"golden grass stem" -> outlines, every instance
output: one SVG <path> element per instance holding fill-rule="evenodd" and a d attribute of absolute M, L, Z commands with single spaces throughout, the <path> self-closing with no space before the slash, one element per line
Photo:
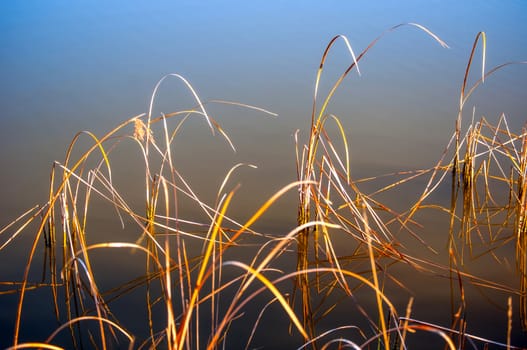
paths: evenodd
<path fill-rule="evenodd" d="M 384 309 L 382 303 L 381 294 L 381 290 L 379 284 L 377 273 L 376 263 L 372 245 L 372 233 L 370 229 L 367 216 L 365 212 L 363 212 L 363 220 L 365 228 L 364 231 L 366 236 L 368 248 L 368 252 L 370 263 L 371 271 L 373 278 L 377 303 L 377 307 L 379 315 L 379 320 L 381 324 L 381 330 L 383 337 L 385 350 L 390 350 L 389 336 L 386 325 L 385 320 L 384 313 Z"/>
<path fill-rule="evenodd" d="M 206 251 L 201 262 L 201 265 L 187 310 L 177 334 L 177 345 L 176 349 L 183 349 L 183 345 L 194 309 L 198 299 L 199 293 L 203 285 L 203 280 L 211 255 L 216 238 L 220 230 L 221 224 L 228 206 L 235 192 L 230 192 L 222 206 L 217 218 L 214 220 L 212 230 L 211 237 L 207 246 Z"/>

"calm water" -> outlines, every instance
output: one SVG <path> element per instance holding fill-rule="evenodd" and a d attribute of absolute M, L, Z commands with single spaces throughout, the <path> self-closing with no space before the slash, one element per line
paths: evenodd
<path fill-rule="evenodd" d="M 158 2 L 154 5 L 146 1 L 78 2 L 74 5 L 64 1 L 3 1 L 0 5 L 0 71 L 2 79 L 0 98 L 0 225 L 5 225 L 30 206 L 45 202 L 51 164 L 55 160 L 62 161 L 69 143 L 78 130 L 91 130 L 99 136 L 130 117 L 146 112 L 154 84 L 167 73 L 179 73 L 189 80 L 203 100 L 222 99 L 260 106 L 278 114 L 277 118 L 232 106 L 211 106 L 209 111 L 230 136 L 238 150 L 235 154 L 221 137 L 212 137 L 204 120 L 191 120 L 179 136 L 176 158 L 182 171 L 204 198 L 212 201 L 226 171 L 237 162 L 253 162 L 259 168 L 242 170 L 235 181 L 242 183 L 239 200 L 232 209 L 244 218 L 277 190 L 296 178 L 293 133 L 299 129 L 304 140 L 308 129 L 316 69 L 327 42 L 336 34 L 346 34 L 357 53 L 388 27 L 405 22 L 417 22 L 429 28 L 451 47 L 445 50 L 424 33 L 408 26 L 387 35 L 361 62 L 362 77 L 352 72 L 335 97 L 329 110 L 340 117 L 351 140 L 353 172 L 356 179 L 394 171 L 429 167 L 435 164 L 452 133 L 457 112 L 460 87 L 472 43 L 479 30 L 487 33 L 487 68 L 509 61 L 527 60 L 527 4 L 522 1 L 428 1 L 388 1 L 378 4 L 366 1 L 342 2 L 335 1 L 289 4 L 278 2 Z M 466 105 L 469 111 L 474 105 L 476 118 L 483 116 L 492 121 L 505 112 L 511 128 L 518 132 L 527 120 L 527 66 L 512 66 L 491 77 Z M 449 305 L 445 281 L 430 275 L 412 283 L 417 295 L 429 295 L 416 301 L 417 316 L 448 326 L 449 313 L 436 305 Z M 471 306 L 473 333 L 503 342 L 506 331 L 506 312 L 490 306 L 476 290 Z M 55 327 L 48 294 L 28 299 L 27 310 L 34 309 L 23 328 L 22 339 L 43 340 Z M 132 202 L 141 203 L 143 192 L 133 190 L 142 178 L 140 161 L 127 151 L 114 158 L 117 176 L 126 175 L 119 186 Z M 0 252 L 0 282 L 18 280 L 32 232 L 20 238 L 11 247 Z M 182 84 L 175 79 L 164 82 L 154 109 L 155 114 L 193 107 L 193 100 Z M 296 222 L 296 196 L 288 196 L 269 212 L 269 220 L 261 228 L 286 233 Z M 341 42 L 330 55 L 321 87 L 324 92 L 350 62 L 350 56 Z M 16 296 L 0 296 L 0 347 L 10 346 Z M 112 220 L 101 214 L 99 234 L 126 237 Z M 488 266 L 479 261 L 470 265 L 472 270 L 497 275 L 490 259 Z M 109 261 L 125 279 L 135 275 L 122 261 Z M 447 239 L 431 235 L 428 239 L 439 248 L 444 248 Z M 516 330 L 514 341 L 527 347 L 527 336 Z M 407 293 L 396 302 L 402 313 L 408 298 Z M 480 58 L 475 60 L 471 81 L 476 81 Z M 507 294 L 499 294 L 496 301 L 503 309 Z M 349 314 L 340 310 L 335 319 L 346 320 Z M 209 169 L 221 169 L 216 177 Z M 126 304 L 114 307 L 126 310 Z M 263 345 L 267 337 L 259 335 Z"/>

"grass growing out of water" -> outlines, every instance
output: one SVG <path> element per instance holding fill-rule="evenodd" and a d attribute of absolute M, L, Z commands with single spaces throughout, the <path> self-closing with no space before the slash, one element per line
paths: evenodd
<path fill-rule="evenodd" d="M 203 118 L 213 134 L 219 133 L 234 150 L 234 144 L 185 78 L 175 74 L 164 77 L 154 88 L 149 112 L 127 120 L 102 137 L 84 131 L 74 137 L 64 162 L 53 164 L 47 204 L 31 209 L 2 230 L 0 250 L 8 249 L 13 240 L 38 223 L 22 281 L 2 281 L 3 294 L 16 293 L 19 299 L 11 348 L 60 348 L 56 337 L 69 333 L 74 348 L 209 349 L 232 348 L 232 338 L 243 338 L 248 349 L 257 332 L 275 332 L 258 328 L 266 309 L 276 304 L 290 323 L 289 330 L 300 348 L 405 349 L 416 332 L 429 337 L 442 339 L 447 349 L 497 347 L 512 349 L 511 336 L 513 315 L 518 314 L 527 330 L 527 241 L 526 237 L 527 175 L 527 131 L 511 132 L 503 115 L 494 126 L 485 119 L 472 121 L 465 132 L 461 128 L 465 102 L 484 79 L 509 63 L 486 71 L 484 62 L 480 80 L 469 88 L 466 83 L 479 39 L 485 55 L 485 33 L 477 35 L 461 88 L 459 113 L 453 136 L 438 164 L 427 169 L 356 180 L 350 170 L 349 140 L 339 118 L 328 111 L 329 101 L 347 75 L 358 68 L 370 48 L 397 25 L 376 39 L 357 56 L 344 36 L 333 37 L 323 54 L 317 74 L 308 142 L 304 145 L 296 133 L 298 181 L 287 185 L 268 199 L 248 219 L 242 220 L 229 211 L 238 191 L 232 183 L 240 164 L 226 174 L 212 204 L 201 199 L 174 163 L 175 139 L 188 118 Z M 406 286 L 387 270 L 392 265 L 405 265 L 417 274 L 434 273 L 450 276 L 452 323 L 446 326 L 412 318 L 414 298 L 409 298 L 406 308 L 399 310 L 385 287 L 389 280 L 403 290 Z M 504 332 L 506 343 L 467 332 L 466 284 L 509 294 Z M 449 215 L 450 229 L 445 235 L 450 258 L 442 265 L 410 253 L 398 243 L 398 235 L 408 234 L 433 253 L 433 249 L 416 233 L 419 212 L 432 209 Z M 134 144 L 144 164 L 144 209 L 135 211 L 118 189 L 111 154 L 127 142 Z M 488 249 L 477 254 L 492 256 L 501 263 L 498 247 L 515 244 L 518 288 L 487 280 L 463 271 L 464 261 L 474 257 L 473 239 L 482 241 Z M 99 286 L 93 255 L 99 250 L 131 253 L 145 262 L 139 277 L 108 291 Z M 20 342 L 24 315 L 33 312 L 24 306 L 27 294 L 36 290 L 48 290 L 55 315 L 62 325 L 46 339 L 30 342 Z M 116 218 L 135 227 L 137 234 L 128 241 L 91 241 L 88 220 L 94 196 L 112 205 Z M 289 191 L 298 191 L 297 228 L 275 235 L 257 231 L 254 226 L 274 203 Z M 179 79 L 195 100 L 195 108 L 157 116 L 152 113 L 156 95 L 165 78 Z M 128 298 L 136 290 L 144 291 L 146 314 L 144 323 L 150 335 L 141 340 L 125 328 L 126 321 L 113 312 L 113 302 Z M 325 97 L 320 97 L 319 84 L 328 54 L 339 40 L 346 44 L 353 59 Z M 403 186 L 426 178 L 422 193 L 404 213 L 390 208 L 379 198 Z M 319 325 L 345 300 L 355 300 L 361 323 L 352 323 L 323 329 Z M 41 282 L 32 281 L 30 272 L 40 249 L 45 251 L 46 274 Z M 451 206 L 430 202 L 430 197 L 443 184 L 452 181 Z M 258 311 L 246 334 L 230 333 L 244 318 L 249 307 Z M 205 219 L 201 221 L 179 216 L 182 204 L 193 203 Z M 297 264 L 286 271 L 273 264 L 294 251 Z M 362 185 L 383 178 L 394 179 L 373 191 L 361 191 Z M 421 25 L 409 24 L 446 48 L 445 42 Z M 336 247 L 335 236 L 345 236 L 348 253 L 344 257 Z M 374 308 L 361 305 L 355 297 L 358 292 L 370 295 Z M 252 250 L 249 260 L 232 259 L 231 251 Z M 88 137 L 92 145 L 75 157 L 79 139 Z M 207 103 L 237 104 L 264 114 L 273 114 L 260 108 L 223 101 L 211 101 Z M 326 124 L 335 123 L 339 134 L 331 136 Z M 258 250 L 245 242 L 258 241 Z M 253 304 L 267 295 L 264 305 Z M 513 308 L 512 300 L 519 300 L 519 307 Z M 342 331 L 355 330 L 343 338 Z"/>

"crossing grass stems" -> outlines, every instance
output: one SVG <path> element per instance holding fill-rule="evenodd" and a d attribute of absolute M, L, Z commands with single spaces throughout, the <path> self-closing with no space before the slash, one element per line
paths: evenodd
<path fill-rule="evenodd" d="M 45 204 L 30 209 L 1 230 L 2 243 L 0 250 L 8 249 L 17 235 L 31 235 L 32 223 L 38 223 L 21 281 L 2 281 L 3 294 L 17 294 L 18 306 L 11 349 L 31 348 L 60 349 L 55 340 L 57 336 L 69 332 L 74 348 L 111 348 L 118 344 L 127 348 L 214 349 L 229 347 L 229 331 L 243 314 L 249 302 L 269 291 L 272 296 L 260 308 L 260 313 L 246 339 L 249 348 L 263 314 L 271 304 L 278 304 L 290 322 L 290 332 L 298 337 L 299 348 L 326 349 L 332 345 L 357 349 L 405 349 L 407 341 L 417 332 L 443 339 L 446 348 L 455 349 L 485 344 L 510 349 L 516 348 L 510 342 L 513 313 L 519 312 L 523 328 L 527 330 L 527 174 L 527 133 L 525 128 L 516 133 L 510 130 L 505 116 L 500 116 L 496 124 L 472 118 L 466 130 L 462 129 L 464 108 L 469 98 L 483 81 L 505 67 L 527 62 L 509 62 L 485 71 L 486 36 L 483 32 L 477 35 L 468 62 L 460 92 L 459 112 L 451 140 L 439 161 L 428 169 L 381 175 L 377 178 L 355 179 L 351 171 L 349 145 L 341 119 L 329 112 L 329 102 L 345 78 L 354 70 L 360 75 L 359 63 L 380 39 L 404 26 L 415 28 L 444 48 L 448 45 L 421 24 L 409 23 L 389 28 L 356 56 L 346 36 L 336 35 L 326 47 L 317 72 L 308 141 L 303 145 L 299 131 L 295 134 L 297 181 L 283 186 L 244 222 L 228 211 L 236 196 L 237 187 L 231 184 L 239 168 L 251 164 L 236 164 L 225 175 L 213 203 L 204 202 L 175 165 L 173 143 L 188 118 L 203 118 L 213 134 L 220 134 L 234 150 L 234 144 L 221 126 L 206 110 L 212 104 L 243 107 L 258 113 L 276 116 L 265 109 L 229 101 L 202 101 L 190 83 L 181 75 L 171 74 L 160 80 L 153 92 L 148 112 L 125 121 L 102 137 L 86 132 L 78 133 L 71 142 L 64 162 L 54 162 L 50 176 L 49 198 Z M 433 272 L 450 274 L 452 324 L 446 327 L 412 317 L 414 297 L 409 299 L 404 316 L 400 316 L 384 287 L 388 280 L 398 281 L 387 270 L 393 264 L 404 264 L 418 273 Z M 469 283 L 510 294 L 507 309 L 507 344 L 467 333 L 465 287 Z M 482 238 L 481 230 L 492 227 L 486 254 L 494 254 L 495 244 L 515 244 L 518 287 L 504 285 L 463 272 L 464 261 L 470 258 L 474 237 Z M 400 248 L 395 232 L 410 234 L 428 249 L 433 250 L 412 228 L 419 224 L 415 215 L 426 208 L 449 214 L 448 261 L 442 265 L 415 256 Z M 133 145 L 144 165 L 144 212 L 135 211 L 117 189 L 110 155 L 117 148 L 129 143 Z M 126 251 L 144 255 L 144 269 L 137 278 L 110 290 L 101 290 L 92 257 L 99 250 L 121 252 Z M 62 324 L 45 341 L 21 342 L 19 338 L 24 314 L 33 312 L 24 307 L 27 294 L 32 290 L 50 290 L 55 316 Z M 129 241 L 110 241 L 92 242 L 87 239 L 90 204 L 94 196 L 111 204 L 118 220 L 134 223 L 137 236 Z M 297 228 L 283 234 L 273 235 L 256 231 L 254 225 L 286 192 L 298 191 Z M 376 306 L 372 311 L 357 306 L 370 328 L 363 329 L 353 323 L 322 331 L 317 325 L 337 307 L 339 300 L 352 298 L 359 288 L 367 290 Z M 144 290 L 149 337 L 140 339 L 126 329 L 112 310 L 112 301 L 127 298 L 133 290 Z M 167 78 L 179 80 L 188 90 L 196 103 L 194 108 L 156 116 L 152 113 L 157 92 Z M 351 56 L 350 63 L 324 96 L 319 88 L 328 55 L 339 41 L 345 45 Z M 397 212 L 381 202 L 380 195 L 396 191 L 405 184 L 422 180 L 427 184 L 413 205 L 404 212 Z M 255 249 L 244 242 L 253 238 L 261 242 L 252 261 L 226 260 L 227 253 L 236 248 Z M 47 271 L 41 282 L 32 281 L 30 273 L 43 240 Z M 206 219 L 200 222 L 179 216 L 178 207 L 183 198 L 195 204 Z M 430 196 L 442 183 L 452 181 L 450 205 L 430 203 Z M 481 77 L 470 87 L 467 82 L 479 43 L 483 59 Z M 292 251 L 296 252 L 296 267 L 290 271 L 280 270 L 272 264 Z M 344 257 L 336 253 L 334 235 L 346 236 L 350 253 Z M 394 180 L 369 193 L 361 190 L 363 183 L 386 177 Z M 89 138 L 92 144 L 75 158 L 79 138 Z M 340 331 L 357 329 L 357 337 L 342 337 Z M 507 200 L 493 191 L 504 186 L 508 189 Z M 328 122 L 336 126 L 337 134 L 328 131 Z M 209 324 L 210 334 L 202 334 L 203 324 Z M 192 247 L 200 247 L 200 254 L 191 256 Z M 513 298 L 519 300 L 519 308 L 513 309 Z M 164 322 L 154 315 L 164 312 Z"/>

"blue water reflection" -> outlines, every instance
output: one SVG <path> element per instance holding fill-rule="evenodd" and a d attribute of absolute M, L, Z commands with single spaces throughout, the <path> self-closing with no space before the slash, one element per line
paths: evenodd
<path fill-rule="evenodd" d="M 212 199 L 221 177 L 211 180 L 204 163 L 212 167 L 239 162 L 257 163 L 259 170 L 240 174 L 247 199 L 237 209 L 247 214 L 279 188 L 296 178 L 293 134 L 297 128 L 305 138 L 309 123 L 315 76 L 322 53 L 329 40 L 336 34 L 345 34 L 358 53 L 383 31 L 398 23 L 415 22 L 424 25 L 445 40 L 450 48 L 444 49 L 423 32 L 407 27 L 387 35 L 361 62 L 361 78 L 354 71 L 340 88 L 331 105 L 331 112 L 340 116 L 351 137 L 353 172 L 358 178 L 391 171 L 429 167 L 434 165 L 453 132 L 464 71 L 474 38 L 479 31 L 487 32 L 487 68 L 509 61 L 527 60 L 527 3 L 523 1 L 384 1 L 267 2 L 119 1 L 106 2 L 28 1 L 2 1 L 0 5 L 0 162 L 0 225 L 6 224 L 27 208 L 45 201 L 51 163 L 55 160 L 62 161 L 68 144 L 78 130 L 91 130 L 100 136 L 124 120 L 147 111 L 151 93 L 157 80 L 168 73 L 179 73 L 189 80 L 203 100 L 222 99 L 242 102 L 266 108 L 278 114 L 277 118 L 226 106 L 209 106 L 238 148 L 238 153 L 231 153 L 227 144 L 216 136 L 208 144 L 209 132 L 204 121 L 194 120 L 180 137 L 184 151 L 178 158 L 198 188 Z M 501 113 L 506 113 L 511 129 L 518 131 L 526 123 L 527 99 L 525 86 L 527 67 L 510 66 L 489 79 L 468 103 L 467 110 L 475 106 L 475 115 L 495 121 Z M 171 80 L 165 83 L 154 108 L 155 114 L 188 108 L 194 104 L 192 97 L 179 81 Z M 351 60 L 343 45 L 337 45 L 329 58 L 321 89 L 325 93 Z M 15 298 L 0 301 L 3 311 L 0 327 L 0 346 L 10 345 Z M 291 196 L 274 211 L 276 227 L 295 225 L 296 196 Z M 43 327 L 41 321 L 29 319 L 23 339 L 44 339 L 56 325 Z M 21 273 L 21 269 L 2 266 L 0 281 Z M 16 260 L 22 253 L 0 251 L 1 261 Z M 470 81 L 477 81 L 481 62 L 478 57 L 475 61 Z M 133 168 L 131 159 L 123 157 L 123 168 Z M 29 300 L 27 308 L 38 307 L 38 300 Z M 521 334 L 514 339 L 519 344 L 527 344 Z M 504 327 L 495 333 L 500 337 L 506 332 Z M 25 252 L 22 242 L 15 247 Z"/>

